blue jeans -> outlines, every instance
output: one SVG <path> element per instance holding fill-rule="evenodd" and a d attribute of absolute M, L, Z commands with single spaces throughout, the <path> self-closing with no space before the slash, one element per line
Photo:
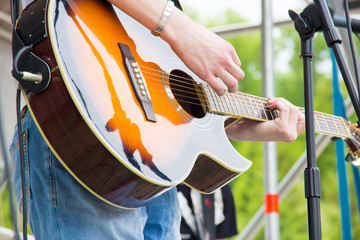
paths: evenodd
<path fill-rule="evenodd" d="M 175 187 L 150 201 L 146 206 L 136 209 L 130 210 L 117 208 L 106 203 L 94 196 L 79 184 L 66 170 L 56 158 L 50 150 L 41 136 L 28 110 L 22 119 L 25 160 L 25 168 L 28 212 L 30 228 L 36 239 L 66 239 L 73 240 L 77 239 L 96 240 L 103 239 L 107 240 L 114 239 L 134 240 L 145 239 L 167 239 L 171 240 L 180 239 L 180 224 L 181 216 Z M 14 138 L 9 150 L 13 161 L 14 171 L 13 179 L 16 197 L 20 212 L 22 210 L 21 202 L 22 198 L 19 155 L 17 130 L 16 128 Z"/>

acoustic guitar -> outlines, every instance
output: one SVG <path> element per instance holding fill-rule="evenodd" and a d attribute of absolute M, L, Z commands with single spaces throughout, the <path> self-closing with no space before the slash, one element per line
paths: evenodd
<path fill-rule="evenodd" d="M 124 208 L 136 208 L 142 206 L 154 197 L 178 184 L 183 183 L 203 193 L 211 193 L 249 169 L 251 162 L 239 154 L 228 139 L 224 130 L 230 124 L 242 118 L 247 118 L 259 121 L 269 121 L 277 117 L 277 112 L 268 110 L 266 99 L 239 92 L 226 94 L 220 97 L 204 82 L 189 70 L 163 40 L 152 35 L 149 30 L 121 11 L 105 1 L 99 0 L 39 0 L 25 8 L 17 24 L 17 30 L 25 43 L 34 45 L 33 53 L 48 64 L 51 75 L 50 83 L 44 91 L 37 93 L 24 90 L 29 109 L 44 138 L 55 155 L 74 178 L 95 196 L 112 205 Z M 352 154 L 357 155 L 357 140 L 352 132 L 349 124 L 342 118 L 322 113 L 315 113 L 316 131 L 346 139 L 350 145 Z M 31 24 L 35 15 L 39 24 Z"/>

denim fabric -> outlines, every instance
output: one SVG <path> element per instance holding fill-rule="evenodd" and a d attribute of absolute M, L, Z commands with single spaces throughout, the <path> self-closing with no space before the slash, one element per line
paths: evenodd
<path fill-rule="evenodd" d="M 156 240 L 163 239 L 175 240 L 180 238 L 180 222 L 181 218 L 176 189 L 174 188 L 153 199 L 144 207 L 132 210 L 121 209 L 110 205 L 97 198 L 80 185 L 66 170 L 51 152 L 42 138 L 28 111 L 22 119 L 25 159 L 25 166 L 26 184 L 30 227 L 35 237 L 40 240 L 59 239 L 76 239 L 97 240 L 102 239 L 109 240 L 114 239 L 118 240 L 122 239 L 127 240 L 152 239 Z M 17 129 L 10 149 L 12 155 L 14 170 L 13 178 L 17 203 L 20 211 L 22 207 L 20 203 L 22 198 Z"/>

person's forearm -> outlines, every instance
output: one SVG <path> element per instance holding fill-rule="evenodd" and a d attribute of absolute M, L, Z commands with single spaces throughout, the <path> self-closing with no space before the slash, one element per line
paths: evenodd
<path fill-rule="evenodd" d="M 107 0 L 112 4 L 120 9 L 143 25 L 151 31 L 155 30 L 158 23 L 164 11 L 166 4 L 167 0 Z M 191 20 L 184 14 L 178 9 L 174 6 L 172 10 L 171 16 L 170 16 L 163 32 L 160 37 L 169 42 L 176 38 L 174 32 L 182 26 L 184 27 Z"/>
<path fill-rule="evenodd" d="M 166 0 L 150 0 L 152 1 L 146 0 L 107 0 L 111 3 L 132 17 L 149 29 L 154 30 L 161 16 L 166 4 Z"/>

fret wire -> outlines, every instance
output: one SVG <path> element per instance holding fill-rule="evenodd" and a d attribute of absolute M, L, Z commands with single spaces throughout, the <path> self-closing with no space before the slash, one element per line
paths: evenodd
<path fill-rule="evenodd" d="M 318 117 L 317 119 L 319 124 L 319 128 L 320 128 L 319 130 L 324 132 L 328 132 L 329 128 L 327 127 L 325 119 L 323 115 L 321 114 L 323 113 L 316 113 Z"/>
<path fill-rule="evenodd" d="M 271 116 L 270 120 L 274 120 L 275 118 L 272 111 L 268 108 L 266 108 L 266 111 L 269 112 L 270 118 Z M 268 106 L 267 100 L 265 103 L 265 106 Z"/>
<path fill-rule="evenodd" d="M 250 117 L 250 113 L 247 107 L 246 108 L 246 103 L 244 98 L 243 93 L 241 93 L 239 94 L 242 99 L 242 103 L 244 104 L 239 105 L 244 109 L 245 108 L 247 113 L 249 113 L 246 115 Z M 245 114 L 245 111 L 244 112 Z"/>
<path fill-rule="evenodd" d="M 256 112 L 254 109 L 252 102 L 251 97 L 250 95 L 247 95 L 247 99 L 248 105 L 251 109 L 253 114 L 253 117 L 256 118 L 257 117 Z"/>
<path fill-rule="evenodd" d="M 262 102 L 261 106 L 266 120 L 269 120 L 267 115 L 266 112 L 265 108 L 267 105 L 267 101 L 262 101 Z"/>
<path fill-rule="evenodd" d="M 219 102 L 220 110 L 221 112 L 225 112 L 226 111 L 224 103 L 222 97 L 220 97 L 214 90 L 213 93 L 215 97 L 218 101 Z"/>
<path fill-rule="evenodd" d="M 318 127 L 318 130 L 322 130 L 321 129 L 317 116 L 316 118 L 316 112 L 314 115 L 314 119 Z"/>
<path fill-rule="evenodd" d="M 245 116 L 246 114 L 244 109 L 245 104 L 245 103 L 246 102 L 242 101 L 243 100 L 244 100 L 243 94 L 239 92 L 238 96 L 237 96 L 239 100 L 239 103 L 240 102 L 242 102 L 242 104 L 240 104 L 240 106 L 244 113 Z M 245 108 L 246 109 L 248 113 L 247 116 L 251 116 L 249 114 L 249 110 L 248 112 L 247 108 Z M 239 99 L 239 96 L 239 94 L 242 99 Z"/>
<path fill-rule="evenodd" d="M 336 116 L 334 116 L 327 114 L 323 114 L 325 118 L 329 120 L 333 120 L 336 119 Z"/>
<path fill-rule="evenodd" d="M 224 94 L 225 100 L 226 101 L 229 111 L 228 113 L 230 114 L 235 112 L 234 111 L 231 103 L 229 100 L 229 94 L 231 93 L 226 92 L 225 96 Z"/>
<path fill-rule="evenodd" d="M 337 120 L 335 121 L 340 121 L 340 124 L 337 125 L 338 131 L 339 129 L 339 134 L 347 137 L 349 136 L 349 134 L 347 130 L 347 125 L 345 123 L 343 118 L 338 117 L 334 118 Z"/>
<path fill-rule="evenodd" d="M 226 96 L 227 93 L 226 93 L 222 96 L 221 97 L 225 104 L 226 113 L 228 113 L 229 115 L 230 111 L 230 110 Z"/>
<path fill-rule="evenodd" d="M 252 96 L 253 100 L 254 104 L 255 102 L 256 111 L 257 109 L 256 113 L 256 117 L 259 119 L 262 119 L 260 111 L 258 107 L 258 105 L 256 101 L 256 97 L 254 96 Z"/>
<path fill-rule="evenodd" d="M 229 105 L 231 112 L 230 113 L 234 115 L 235 114 L 235 110 L 233 104 L 233 103 L 230 98 L 231 94 L 232 93 L 227 93 L 227 101 Z"/>
<path fill-rule="evenodd" d="M 329 127 L 324 117 L 324 114 L 323 113 L 321 114 L 327 128 L 329 132 L 331 132 Z"/>
<path fill-rule="evenodd" d="M 336 124 L 334 124 L 333 118 L 326 114 L 324 114 L 324 116 L 328 124 L 329 129 L 333 132 L 331 133 L 337 134 L 338 132 Z"/>
<path fill-rule="evenodd" d="M 232 94 L 227 92 L 225 95 L 226 95 L 226 101 L 228 105 L 229 109 L 229 113 L 233 115 L 234 113 L 235 115 L 235 111 L 233 107 L 232 102 L 230 99 L 230 94 Z"/>
<path fill-rule="evenodd" d="M 265 115 L 267 120 L 274 120 L 275 118 L 274 114 L 273 116 L 273 110 L 272 112 L 269 108 L 265 108 L 268 106 L 268 103 L 266 99 L 262 99 L 263 106 L 264 112 Z"/>
<path fill-rule="evenodd" d="M 238 98 L 238 94 L 235 94 L 234 97 L 237 103 L 237 108 L 238 106 L 239 112 L 240 112 L 242 116 L 246 116 L 245 112 L 242 106 L 240 99 Z"/>
<path fill-rule="evenodd" d="M 214 109 L 220 111 L 220 105 L 218 101 L 216 101 L 216 98 L 214 94 L 212 89 L 208 88 L 211 95 L 215 104 L 216 109 Z"/>
<path fill-rule="evenodd" d="M 255 97 L 250 95 L 249 98 L 250 100 L 251 98 L 251 102 L 250 103 L 254 111 L 254 112 L 256 118 L 260 118 L 259 115 L 258 107 L 255 100 Z"/>
<path fill-rule="evenodd" d="M 250 106 L 252 113 L 252 117 L 255 117 L 255 113 L 253 108 L 249 100 L 249 95 L 246 94 L 247 106 L 247 107 Z"/>
<path fill-rule="evenodd" d="M 228 107 L 226 102 L 224 98 L 224 96 L 217 96 L 220 98 L 223 105 L 223 107 L 224 111 L 222 112 L 226 113 L 230 112 L 228 111 Z"/>
<path fill-rule="evenodd" d="M 207 86 L 206 85 L 202 86 L 204 87 L 205 96 L 207 96 L 207 100 L 208 100 L 210 106 L 210 110 L 213 109 L 213 104 L 214 106 L 213 102 L 211 98 L 212 98 L 211 94 L 208 90 Z"/>
<path fill-rule="evenodd" d="M 214 99 L 213 92 L 212 93 L 211 89 L 207 88 L 207 90 L 209 93 L 209 99 L 211 97 L 213 105 L 213 109 L 217 110 L 219 105 L 215 98 Z"/>
<path fill-rule="evenodd" d="M 325 123 L 324 118 L 323 119 L 321 112 L 318 117 L 319 117 L 318 119 L 320 126 L 320 130 L 326 132 L 328 130 Z"/>
<path fill-rule="evenodd" d="M 343 118 L 341 118 L 341 120 L 343 124 L 342 125 L 345 132 L 346 132 L 346 136 L 350 136 L 351 133 L 348 131 L 348 126 L 346 122 L 346 121 L 348 121 Z"/>
<path fill-rule="evenodd" d="M 337 132 L 339 135 L 339 131 L 335 122 L 334 118 L 331 118 L 335 126 Z"/>
<path fill-rule="evenodd" d="M 345 123 L 343 118 L 341 117 L 336 116 L 334 119 L 336 120 L 337 123 L 338 121 L 338 126 L 337 124 L 338 127 L 341 126 L 341 128 L 339 132 L 340 133 L 344 135 L 347 135 L 348 136 L 347 126 L 346 123 Z"/>
<path fill-rule="evenodd" d="M 259 102 L 261 110 L 262 110 L 262 114 L 264 114 L 264 120 L 269 120 L 267 116 L 266 117 L 265 107 L 267 103 L 263 98 L 259 98 Z"/>
<path fill-rule="evenodd" d="M 337 123 L 339 124 L 339 122 L 342 126 L 343 124 L 343 118 L 341 117 L 335 116 L 334 118 Z"/>
<path fill-rule="evenodd" d="M 234 94 L 231 94 L 231 96 L 233 100 L 233 101 L 235 104 L 236 109 L 237 113 L 238 116 L 242 116 L 241 115 L 239 108 L 239 104 L 236 100 L 234 96 L 235 96 L 235 92 Z"/>
<path fill-rule="evenodd" d="M 337 123 L 338 121 L 337 127 L 339 131 L 339 134 L 346 135 L 348 135 L 347 128 L 346 130 L 346 125 L 345 125 L 343 120 L 342 119 L 342 118 L 337 117 L 336 120 Z"/>
<path fill-rule="evenodd" d="M 335 129 L 336 127 L 338 133 L 340 133 L 340 129 L 339 128 L 340 126 L 343 127 L 343 122 L 340 117 L 329 115 L 326 116 L 329 118 L 331 118 L 335 126 Z"/>
<path fill-rule="evenodd" d="M 224 112 L 222 113 L 226 112 L 226 104 L 224 104 L 223 97 L 218 95 L 217 94 L 216 92 L 214 93 L 217 99 L 219 99 L 219 100 L 221 104 L 220 103 L 221 107 L 221 112 Z"/>
<path fill-rule="evenodd" d="M 205 97 L 206 95 L 209 102 L 210 108 L 211 111 L 213 109 L 213 105 L 215 105 L 215 102 L 214 103 L 213 99 L 211 95 L 211 92 L 208 90 L 207 85 L 203 85 L 204 90 L 205 94 Z M 213 102 L 214 104 L 212 104 Z"/>
<path fill-rule="evenodd" d="M 228 99 L 228 93 L 227 92 L 222 96 L 226 106 L 226 110 L 229 115 L 231 112 L 231 110 Z"/>
<path fill-rule="evenodd" d="M 268 110 L 267 110 L 271 116 L 271 120 L 274 120 L 275 118 L 272 111 L 270 109 Z"/>
<path fill-rule="evenodd" d="M 223 113 L 228 113 L 229 111 L 228 112 L 228 107 L 224 96 L 226 95 L 220 96 L 217 95 L 219 99 L 220 99 L 223 106 Z"/>
<path fill-rule="evenodd" d="M 217 94 L 214 90 L 213 93 L 215 97 L 218 102 L 220 107 L 219 108 L 220 112 L 225 112 L 225 107 L 221 97 L 218 95 Z"/>
<path fill-rule="evenodd" d="M 251 95 L 247 95 L 248 102 L 251 108 L 254 115 L 253 116 L 255 119 L 257 117 L 256 112 L 253 105 L 250 100 L 251 100 Z"/>
<path fill-rule="evenodd" d="M 235 110 L 235 114 L 239 116 L 241 115 L 239 111 L 238 104 L 234 97 L 235 93 L 231 93 L 233 94 L 230 94 L 231 100 L 233 104 Z"/>
<path fill-rule="evenodd" d="M 252 117 L 251 113 L 247 105 L 247 97 L 244 93 L 243 96 L 242 96 L 244 100 L 244 106 L 247 110 L 249 118 L 250 117 Z"/>
<path fill-rule="evenodd" d="M 222 100 L 216 93 L 217 92 L 213 92 L 213 93 L 219 104 L 219 109 L 218 110 L 222 112 L 224 112 L 225 111 Z"/>
<path fill-rule="evenodd" d="M 269 120 L 268 115 L 267 117 L 266 108 L 265 110 L 266 105 L 264 104 L 263 103 L 262 108 L 263 112 L 266 119 L 267 120 Z"/>

